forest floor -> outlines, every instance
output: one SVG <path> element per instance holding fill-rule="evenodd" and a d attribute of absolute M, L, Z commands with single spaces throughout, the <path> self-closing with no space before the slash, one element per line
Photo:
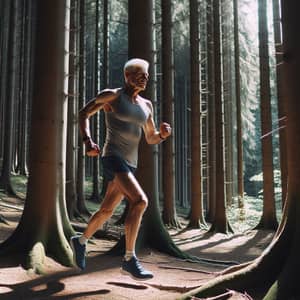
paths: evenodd
<path fill-rule="evenodd" d="M 182 294 L 205 283 L 209 280 L 217 276 L 219 272 L 225 269 L 226 265 L 207 263 L 194 263 L 166 255 L 150 249 L 143 250 L 138 256 L 146 268 L 152 271 L 155 275 L 153 279 L 141 282 L 120 274 L 120 266 L 122 258 L 118 256 L 110 256 L 104 253 L 116 243 L 116 238 L 123 228 L 110 223 L 105 228 L 105 235 L 111 238 L 93 239 L 88 245 L 87 268 L 83 271 L 73 268 L 64 267 L 47 257 L 45 275 L 37 275 L 4 258 L 0 258 L 0 299 L 26 300 L 33 299 L 39 300 L 46 299 L 90 299 L 121 300 L 175 300 Z M 274 232 L 250 230 L 246 232 L 226 235 L 222 234 L 209 234 L 206 230 L 196 229 L 191 230 L 181 229 L 170 229 L 169 232 L 175 242 L 181 250 L 198 257 L 220 261 L 227 261 L 239 263 L 247 262 L 259 256 L 272 239 Z M 21 215 L 23 202 L 14 198 L 1 197 L 0 216 L 4 217 L 8 224 L 0 223 L 0 242 L 6 239 L 14 230 Z M 232 293 L 228 299 L 252 299 L 245 294 Z M 186 226 L 187 221 L 182 216 L 179 221 Z M 74 225 L 85 225 L 78 222 Z M 252 295 L 254 300 L 259 300 Z M 111 220 L 116 221 L 117 217 Z"/>

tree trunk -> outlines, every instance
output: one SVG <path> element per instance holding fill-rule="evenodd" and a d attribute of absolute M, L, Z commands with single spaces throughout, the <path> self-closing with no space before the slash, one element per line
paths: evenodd
<path fill-rule="evenodd" d="M 6 84 L 3 86 L 6 90 L 5 104 L 4 127 L 4 134 L 3 138 L 4 142 L 3 149 L 3 160 L 1 173 L 0 180 L 0 188 L 6 192 L 10 194 L 15 195 L 12 185 L 11 180 L 11 176 L 13 157 L 13 140 L 14 136 L 13 132 L 14 112 L 13 112 L 16 96 L 17 98 L 16 89 L 17 76 L 16 72 L 17 64 L 16 58 L 17 48 L 19 46 L 19 42 L 17 40 L 17 26 L 15 26 L 18 20 L 18 13 L 17 15 L 18 7 L 18 0 L 14 0 L 10 2 L 10 8 L 8 38 L 7 66 L 8 73 Z"/>
<path fill-rule="evenodd" d="M 95 55 L 94 64 L 94 94 L 97 94 L 99 91 L 99 67 L 98 63 L 99 53 L 99 24 L 100 20 L 99 5 L 99 0 L 97 0 L 95 10 L 96 8 L 95 19 L 95 40 L 94 57 Z M 93 181 L 93 189 L 92 194 L 89 199 L 94 202 L 99 203 L 100 192 L 99 189 L 99 156 L 97 156 L 92 159 L 93 167 L 92 175 Z M 99 144 L 99 114 L 95 114 L 93 118 L 93 141 L 97 144 Z"/>
<path fill-rule="evenodd" d="M 232 93 L 232 34 L 232 15 L 231 17 L 232 10 L 231 1 L 226 0 L 221 2 L 221 28 L 223 33 L 221 38 L 222 44 L 222 58 L 223 62 L 222 73 L 223 87 L 224 109 L 224 139 L 225 143 L 224 147 L 225 171 L 225 189 L 226 197 L 225 195 L 226 203 L 227 207 L 231 206 L 233 202 L 233 169 L 234 165 L 233 156 L 233 149 L 235 145 L 233 143 L 233 124 L 235 120 L 233 117 L 234 106 L 233 103 L 235 99 Z"/>
<path fill-rule="evenodd" d="M 158 182 L 157 159 L 155 149 L 156 146 L 152 147 L 146 143 L 143 137 L 139 149 L 140 157 L 137 175 L 137 178 L 149 199 L 149 205 L 143 219 L 143 223 L 139 233 L 137 244 L 137 248 L 148 245 L 160 251 L 182 257 L 186 257 L 177 247 L 172 240 L 164 226 L 160 214 L 158 196 Z M 150 64 L 149 74 L 150 72 L 150 78 L 147 90 L 144 95 L 147 98 L 153 100 L 155 95 L 154 84 L 155 80 L 153 38 L 153 0 L 147 0 L 142 1 L 138 0 L 129 0 L 128 5 L 128 18 L 129 22 L 128 26 L 129 44 L 129 58 L 137 57 L 148 60 Z M 118 249 L 123 246 L 121 240 L 116 247 Z M 143 39 L 143 43 L 138 42 Z"/>
<path fill-rule="evenodd" d="M 200 288 L 192 291 L 182 296 L 182 299 L 189 299 L 193 295 L 200 297 L 211 297 L 224 292 L 228 289 L 234 289 L 248 293 L 253 292 L 253 297 L 255 297 L 255 291 L 262 290 L 261 294 L 266 293 L 264 300 L 287 299 L 298 299 L 300 294 L 299 285 L 299 270 L 300 262 L 299 258 L 300 244 L 300 225 L 299 221 L 300 213 L 300 158 L 299 154 L 300 148 L 300 124 L 299 120 L 300 110 L 300 103 L 299 99 L 300 91 L 299 81 L 300 71 L 300 54 L 299 49 L 300 45 L 299 28 L 300 24 L 299 20 L 298 9 L 299 3 L 294 1 L 282 1 L 282 8 L 283 38 L 284 61 L 283 66 L 283 75 L 284 81 L 283 90 L 286 102 L 287 122 L 287 145 L 288 173 L 289 171 L 286 210 L 286 217 L 282 221 L 282 227 L 271 245 L 265 250 L 263 254 L 247 267 L 236 272 L 219 277 L 211 281 Z"/>
<path fill-rule="evenodd" d="M 1 91 L 0 96 L 0 125 L 2 129 L 0 132 L 0 166 L 2 171 L 3 166 L 4 144 L 4 138 L 5 130 L 3 130 L 4 126 L 5 119 L 5 115 L 7 94 L 7 89 L 6 89 L 8 77 L 8 42 L 11 37 L 9 33 L 10 25 L 9 27 L 10 21 L 10 16 L 11 2 L 7 1 L 1 1 L 0 20 L 1 24 L 1 42 L 2 40 L 1 47 L 1 57 L 0 62 L 1 70 L 0 68 L 1 73 L 0 82 Z"/>
<path fill-rule="evenodd" d="M 78 81 L 77 66 L 76 67 L 77 59 L 77 43 L 76 45 L 77 29 L 78 29 L 76 23 L 77 19 L 76 17 L 78 0 L 71 0 L 70 23 L 70 37 L 69 46 L 70 50 L 69 61 L 69 69 L 68 98 L 67 141 L 66 164 L 66 201 L 68 214 L 71 219 L 74 219 L 76 207 L 77 192 L 76 189 L 76 144 L 77 140 L 76 137 L 78 130 L 77 126 L 76 107 L 78 96 L 77 86 L 76 82 Z"/>
<path fill-rule="evenodd" d="M 85 32 L 85 0 L 79 0 L 79 22 L 80 26 L 79 49 L 79 88 L 78 109 L 80 109 L 84 106 L 85 102 L 85 75 L 84 77 L 85 71 L 85 37 L 84 39 Z M 89 214 L 88 210 L 85 204 L 84 186 L 85 178 L 85 159 L 84 146 L 82 141 L 82 137 L 78 133 L 78 155 L 77 160 L 78 158 L 77 164 L 78 162 L 77 171 L 77 203 L 76 208 L 79 213 Z"/>
<path fill-rule="evenodd" d="M 279 133 L 280 149 L 279 147 L 280 155 L 280 161 L 281 179 L 282 199 L 283 207 L 287 196 L 287 160 L 286 137 L 286 113 L 284 96 L 282 90 L 282 67 L 281 63 L 282 57 L 282 49 L 281 28 L 280 13 L 279 0 L 273 0 L 273 16 L 274 36 L 275 48 L 276 68 L 277 90 L 278 112 L 278 117 L 279 121 L 278 123 L 279 129 Z"/>
<path fill-rule="evenodd" d="M 202 179 L 202 149 L 202 136 L 201 132 L 202 128 L 201 103 L 200 88 L 201 83 L 200 80 L 200 52 L 199 29 L 199 5 L 197 0 L 190 0 L 190 57 L 191 79 L 191 157 L 191 210 L 190 219 L 188 227 L 195 228 L 206 227 L 206 226 L 203 214 Z"/>
<path fill-rule="evenodd" d="M 207 55 L 208 62 L 207 66 L 208 86 L 208 174 L 209 178 L 208 183 L 208 199 L 209 199 L 207 215 L 207 219 L 210 223 L 215 219 L 216 199 L 216 140 L 215 131 L 216 127 L 215 114 L 215 97 L 214 66 L 214 44 L 213 40 L 214 36 L 213 17 L 212 0 L 209 0 L 207 4 L 207 30 L 208 34 L 207 39 L 207 45 L 208 57 Z"/>
<path fill-rule="evenodd" d="M 241 91 L 240 82 L 241 84 L 240 75 L 240 55 L 239 36 L 238 15 L 239 11 L 238 2 L 239 1 L 235 0 L 233 2 L 234 8 L 233 6 L 234 16 L 234 52 L 235 74 L 235 85 L 236 105 L 236 109 L 237 143 L 237 170 L 238 192 L 238 204 L 239 208 L 243 208 L 244 185 L 244 181 L 243 158 L 243 139 L 242 141 L 243 133 L 242 121 L 241 100 Z"/>
<path fill-rule="evenodd" d="M 103 51 L 102 58 L 102 71 L 100 76 L 100 80 L 101 90 L 106 89 L 109 84 L 109 58 L 108 60 L 109 54 L 109 17 L 108 0 L 104 0 L 103 3 L 103 38 L 102 47 Z M 100 117 L 100 137 L 99 144 L 102 149 L 105 141 L 105 134 L 106 130 L 105 117 L 104 113 L 101 109 L 99 119 Z M 103 198 L 106 192 L 108 182 L 103 177 L 103 173 L 101 168 L 100 170 L 100 174 L 103 178 L 101 190 L 101 199 Z"/>
<path fill-rule="evenodd" d="M 71 266 L 72 261 L 72 253 L 64 233 L 65 217 L 61 210 L 62 192 L 61 185 L 64 185 L 65 159 L 65 146 L 66 118 L 66 101 L 67 83 L 64 75 L 67 71 L 64 57 L 68 50 L 65 41 L 68 30 L 68 13 L 69 1 L 53 0 L 41 0 L 36 3 L 37 7 L 37 15 L 36 28 L 37 32 L 36 41 L 34 80 L 34 89 L 32 113 L 29 172 L 28 191 L 23 214 L 16 230 L 0 247 L 0 254 L 22 253 L 29 266 L 37 272 L 42 271 L 45 253 L 65 265 Z"/>
<path fill-rule="evenodd" d="M 259 28 L 259 45 L 260 67 L 260 90 L 261 112 L 262 158 L 263 180 L 263 214 L 261 220 L 256 228 L 261 228 L 275 230 L 278 225 L 276 217 L 276 213 L 274 192 L 273 169 L 273 161 L 272 130 L 271 97 L 270 90 L 270 77 L 269 62 L 268 39 L 267 14 L 267 0 L 262 0 L 258 2 Z"/>
<path fill-rule="evenodd" d="M 174 69 L 173 50 L 172 17 L 172 5 L 170 0 L 161 0 L 162 18 L 162 120 L 169 123 L 173 129 L 174 126 Z M 176 227 L 180 227 L 176 212 L 175 192 L 174 155 L 174 139 L 172 134 L 162 145 L 163 164 L 162 169 L 163 174 L 162 177 L 163 199 L 163 209 L 162 216 L 164 224 Z"/>
<path fill-rule="evenodd" d="M 225 194 L 224 149 L 223 138 L 224 138 L 222 100 L 222 87 L 221 72 L 222 68 L 221 63 L 221 48 L 220 39 L 221 35 L 220 28 L 220 0 L 213 0 L 214 33 L 214 69 L 215 91 L 215 123 L 216 145 L 216 204 L 215 217 L 211 226 L 210 231 L 215 232 L 227 233 L 231 229 L 228 223 L 226 215 L 225 198 Z"/>

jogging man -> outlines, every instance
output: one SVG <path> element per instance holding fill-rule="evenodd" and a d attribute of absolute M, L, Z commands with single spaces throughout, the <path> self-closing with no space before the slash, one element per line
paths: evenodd
<path fill-rule="evenodd" d="M 126 251 L 121 268 L 121 272 L 139 280 L 151 279 L 154 275 L 142 267 L 135 254 L 135 245 L 143 214 L 148 204 L 148 199 L 134 175 L 138 161 L 138 147 L 143 129 L 147 144 L 159 144 L 171 134 L 171 126 L 167 123 L 161 123 L 158 131 L 156 128 L 153 117 L 153 107 L 151 102 L 138 94 L 145 90 L 149 76 L 148 72 L 149 62 L 136 58 L 126 62 L 124 66 L 124 76 L 125 82 L 124 87 L 115 89 L 106 89 L 102 91 L 79 111 L 79 125 L 81 134 L 86 147 L 87 156 L 97 156 L 101 152 L 99 146 L 93 142 L 90 131 L 89 118 L 101 109 L 105 111 L 106 129 L 106 138 L 102 153 L 102 163 L 104 176 L 108 182 L 107 190 L 99 210 L 92 216 L 86 229 L 82 235 L 72 237 L 70 243 L 73 250 L 75 263 L 79 268 L 84 269 L 86 264 L 85 259 L 86 244 L 88 240 L 112 215 L 115 208 L 125 196 L 129 202 L 129 210 L 125 222 L 125 231 Z"/>

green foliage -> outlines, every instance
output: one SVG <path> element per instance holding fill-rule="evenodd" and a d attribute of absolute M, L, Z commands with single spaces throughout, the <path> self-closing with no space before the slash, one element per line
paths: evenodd
<path fill-rule="evenodd" d="M 254 228 L 258 223 L 261 217 L 262 213 L 263 203 L 263 199 L 260 197 L 253 197 L 245 195 L 244 198 L 244 206 L 241 208 L 238 207 L 238 203 L 237 199 L 234 199 L 233 203 L 227 210 L 227 216 L 230 223 L 233 228 L 235 233 L 241 233 Z M 276 205 L 277 217 L 279 221 L 282 217 L 281 202 L 277 197 Z"/>
<path fill-rule="evenodd" d="M 109 31 L 109 61 L 113 63 L 110 64 L 110 83 L 111 87 L 114 87 L 123 85 L 123 73 L 119 71 L 122 70 L 124 63 L 128 57 L 128 46 L 127 48 L 128 40 L 128 32 L 127 28 L 128 22 L 128 18 L 127 1 L 109 1 L 110 5 Z"/>
<path fill-rule="evenodd" d="M 240 56 L 241 71 L 240 75 L 241 83 L 241 89 L 243 128 L 243 140 L 245 168 L 245 188 L 248 193 L 253 194 L 253 186 L 249 178 L 261 172 L 261 125 L 259 105 L 260 101 L 259 90 L 259 65 L 258 42 L 258 30 L 257 1 L 247 0 L 243 0 L 239 2 L 239 24 Z M 273 126 L 274 134 L 271 133 L 273 138 L 274 160 L 274 167 L 279 169 L 279 149 L 278 132 L 276 131 L 278 118 L 277 113 L 276 75 L 275 69 L 276 67 L 275 61 L 272 10 L 271 1 L 269 0 L 268 5 L 269 48 L 270 66 L 270 78 L 271 92 L 272 114 Z"/>

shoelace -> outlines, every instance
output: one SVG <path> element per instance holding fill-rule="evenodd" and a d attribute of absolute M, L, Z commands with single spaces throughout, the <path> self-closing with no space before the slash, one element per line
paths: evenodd
<path fill-rule="evenodd" d="M 137 268 L 139 271 L 144 272 L 144 269 L 140 263 L 136 258 L 135 260 L 135 264 Z"/>

